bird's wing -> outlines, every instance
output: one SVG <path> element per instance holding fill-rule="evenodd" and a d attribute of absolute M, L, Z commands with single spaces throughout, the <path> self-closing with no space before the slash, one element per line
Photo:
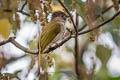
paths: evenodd
<path fill-rule="evenodd" d="M 40 46 L 42 52 L 53 40 L 60 32 L 61 28 L 59 27 L 61 26 L 58 22 L 54 21 L 53 21 L 49 23 L 43 28 L 43 32 L 41 33 L 40 40 Z"/>

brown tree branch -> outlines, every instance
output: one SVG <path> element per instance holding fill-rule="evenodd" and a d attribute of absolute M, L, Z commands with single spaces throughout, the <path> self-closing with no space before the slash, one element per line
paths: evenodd
<path fill-rule="evenodd" d="M 27 53 L 35 54 L 39 51 L 37 50 L 31 50 L 27 48 L 24 47 L 17 42 L 15 41 L 15 37 L 11 37 L 6 40 L 0 42 L 0 46 L 10 42 L 18 48 L 22 50 Z"/>
<path fill-rule="evenodd" d="M 0 44 L 0 46 L 5 44 L 11 42 L 11 38 L 12 39 L 15 37 L 10 37 L 9 39 L 1 41 Z"/>
<path fill-rule="evenodd" d="M 47 49 L 44 53 L 50 53 L 48 52 L 52 51 L 61 46 L 66 42 L 72 38 L 72 35 L 70 35 L 67 37 L 58 44 L 54 45 L 54 46 Z"/>
<path fill-rule="evenodd" d="M 35 54 L 39 51 L 37 50 L 31 50 L 27 48 L 26 48 L 18 43 L 19 42 L 14 41 L 16 40 L 12 38 L 11 41 L 12 45 L 13 44 L 18 48 L 22 50 L 27 53 Z"/>

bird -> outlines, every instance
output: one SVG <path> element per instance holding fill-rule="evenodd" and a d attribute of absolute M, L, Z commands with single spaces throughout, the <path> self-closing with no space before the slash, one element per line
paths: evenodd
<path fill-rule="evenodd" d="M 40 35 L 38 43 L 38 52 L 39 52 L 38 56 L 39 54 L 38 59 L 38 68 L 40 71 L 40 68 L 42 60 L 42 54 L 44 54 L 44 52 L 48 47 L 49 49 L 49 45 L 50 46 L 63 38 L 65 33 L 65 23 L 68 16 L 63 12 L 61 11 L 56 11 L 52 14 L 51 21 L 44 26 L 43 25 L 42 32 L 41 31 Z"/>

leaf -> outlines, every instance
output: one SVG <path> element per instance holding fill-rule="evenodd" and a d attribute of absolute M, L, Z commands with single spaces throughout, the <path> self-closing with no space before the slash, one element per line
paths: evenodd
<path fill-rule="evenodd" d="M 10 33 L 10 29 L 11 31 L 12 26 L 9 22 L 8 19 L 1 19 L 0 22 L 0 36 L 1 34 L 4 38 L 8 38 L 8 37 Z"/>
<path fill-rule="evenodd" d="M 102 15 L 102 8 L 98 5 L 96 5 L 96 9 L 97 15 L 99 15 L 102 19 L 103 21 L 104 19 Z"/>
<path fill-rule="evenodd" d="M 18 29 L 19 29 L 20 24 L 19 17 L 16 12 L 17 12 L 18 8 L 18 5 L 17 0 L 4 0 L 1 2 L 0 9 L 0 19 L 5 19 L 6 17 L 13 26 L 13 31 L 16 32 L 17 30 Z M 15 16 L 14 17 L 14 15 L 15 15 Z"/>
<path fill-rule="evenodd" d="M 68 79 L 77 80 L 77 75 L 73 72 L 70 70 L 62 69 L 61 68 L 60 73 L 62 73 L 68 76 L 70 78 Z"/>
<path fill-rule="evenodd" d="M 118 0 L 112 0 L 115 10 L 118 11 L 119 9 L 119 5 Z"/>
<path fill-rule="evenodd" d="M 103 27 L 104 31 L 110 32 L 112 35 L 114 42 L 118 45 L 119 45 L 120 39 L 119 31 L 120 27 L 120 17 L 118 17 L 120 16 L 116 17 L 113 21 L 108 24 L 104 25 L 104 29 Z"/>
<path fill-rule="evenodd" d="M 115 18 L 112 22 L 113 27 L 116 29 L 120 29 L 120 16 L 119 16 Z"/>
<path fill-rule="evenodd" d="M 64 0 L 64 3 L 65 5 L 68 9 L 69 10 L 71 11 L 72 9 L 72 0 Z"/>
<path fill-rule="evenodd" d="M 37 16 L 35 16 L 35 11 L 36 10 L 35 6 L 36 8 L 35 4 L 36 0 L 35 1 L 33 0 L 28 0 L 28 6 L 31 18 L 34 23 L 37 19 Z"/>
<path fill-rule="evenodd" d="M 106 64 L 111 55 L 111 52 L 113 52 L 109 49 L 101 45 L 97 45 L 96 52 L 97 57 L 100 59 L 104 66 L 106 66 Z"/>
<path fill-rule="evenodd" d="M 119 45 L 120 39 L 120 37 L 119 32 L 111 32 L 114 42 L 118 45 Z"/>
<path fill-rule="evenodd" d="M 75 7 L 77 11 L 79 16 L 81 16 L 84 21 L 85 19 L 84 10 L 85 6 L 85 3 L 80 0 L 74 0 L 76 1 L 75 5 L 76 3 Z"/>
<path fill-rule="evenodd" d="M 66 7 L 67 7 L 69 11 L 74 10 L 71 8 L 75 8 L 77 10 L 79 17 L 80 15 L 83 19 L 84 21 L 84 15 L 85 17 L 84 13 L 84 9 L 85 5 L 84 2 L 83 2 L 80 0 L 74 0 L 74 7 L 72 4 L 72 0 L 64 0 L 64 3 Z"/>
<path fill-rule="evenodd" d="M 16 12 L 18 9 L 18 7 L 17 0 L 10 0 L 10 9 L 14 11 L 12 12 Z"/>

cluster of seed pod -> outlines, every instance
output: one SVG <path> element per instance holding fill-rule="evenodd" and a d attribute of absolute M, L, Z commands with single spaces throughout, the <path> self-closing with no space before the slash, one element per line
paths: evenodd
<path fill-rule="evenodd" d="M 49 67 L 53 66 L 53 63 L 52 58 L 50 54 L 45 54 L 45 58 L 47 63 Z"/>

